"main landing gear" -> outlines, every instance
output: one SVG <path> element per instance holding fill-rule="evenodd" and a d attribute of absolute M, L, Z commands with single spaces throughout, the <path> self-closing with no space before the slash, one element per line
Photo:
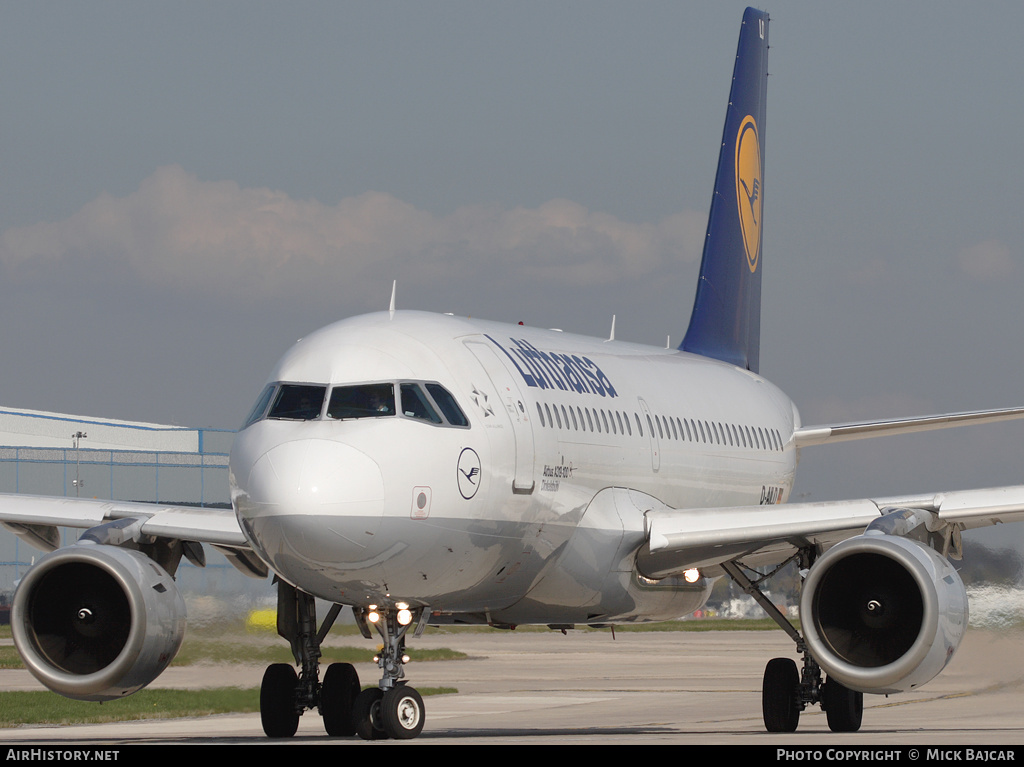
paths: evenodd
<path fill-rule="evenodd" d="M 797 728 L 801 712 L 809 705 L 820 704 L 826 715 L 829 728 L 834 732 L 857 732 L 861 727 L 863 708 L 863 693 L 851 690 L 831 678 L 822 679 L 821 669 L 808 652 L 802 636 L 775 606 L 760 590 L 759 585 L 768 576 L 752 581 L 734 560 L 723 564 L 723 568 L 768 614 L 796 643 L 798 652 L 803 656 L 802 668 L 798 671 L 796 662 L 789 658 L 775 658 L 769 661 L 765 669 L 762 688 L 762 708 L 765 727 L 770 732 L 794 732 Z M 810 566 L 814 553 L 809 550 L 800 550 L 801 565 Z"/>
<path fill-rule="evenodd" d="M 422 611 L 354 608 L 355 616 L 364 638 L 372 637 L 368 625 L 373 625 L 383 639 L 383 648 L 376 660 L 383 673 L 378 687 L 361 690 L 357 672 L 350 663 L 329 664 L 321 684 L 319 680 L 320 646 L 341 611 L 341 605 L 334 604 L 317 631 L 314 598 L 278 580 L 278 634 L 289 640 L 299 671 L 290 664 L 274 663 L 266 669 L 261 686 L 260 699 L 261 720 L 265 734 L 273 738 L 291 737 L 296 733 L 300 716 L 308 709 L 318 709 L 327 733 L 332 736 L 359 736 L 367 740 L 388 738 L 405 739 L 414 738 L 421 732 L 425 721 L 425 710 L 420 694 L 404 682 L 405 636 L 414 619 L 422 617 Z M 422 621 L 416 630 L 418 634 L 426 626 Z"/>

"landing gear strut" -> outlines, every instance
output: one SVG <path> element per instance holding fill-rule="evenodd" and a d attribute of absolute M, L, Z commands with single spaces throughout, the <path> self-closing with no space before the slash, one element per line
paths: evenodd
<path fill-rule="evenodd" d="M 383 673 L 378 687 L 361 691 L 357 673 L 350 663 L 330 663 L 321 684 L 319 680 L 319 664 L 321 644 L 341 611 L 341 605 L 334 604 L 318 631 L 314 598 L 282 581 L 278 581 L 277 629 L 279 634 L 290 642 L 299 673 L 290 664 L 273 664 L 265 671 L 260 696 L 261 718 L 265 734 L 275 738 L 292 737 L 297 730 L 299 718 L 307 709 L 318 708 L 328 735 L 349 736 L 356 734 L 367 740 L 388 738 L 409 739 L 421 734 L 425 720 L 425 710 L 421 694 L 404 682 L 405 638 L 410 626 L 417 624 L 417 636 L 425 627 L 425 610 L 353 608 L 356 621 L 364 637 L 371 638 L 370 625 L 374 626 L 383 640 L 383 648 L 375 660 Z"/>
<path fill-rule="evenodd" d="M 385 738 L 410 739 L 420 734 L 425 722 L 425 710 L 422 698 L 416 690 L 405 683 L 403 666 L 409 660 L 405 653 L 405 638 L 409 628 L 424 614 L 421 608 L 415 612 L 399 609 L 357 609 L 355 610 L 357 621 L 365 636 L 370 637 L 368 624 L 375 628 L 383 641 L 383 647 L 376 659 L 382 674 L 378 687 L 362 691 L 355 700 L 353 708 L 353 724 L 357 733 L 365 740 Z M 420 621 L 416 632 L 420 633 L 426 624 Z"/>
<path fill-rule="evenodd" d="M 863 708 L 863 693 L 851 690 L 831 678 L 822 681 L 821 669 L 809 653 L 801 635 L 767 597 L 761 592 L 759 585 L 768 575 L 753 582 L 740 567 L 736 560 L 722 564 L 723 568 L 734 581 L 739 584 L 794 641 L 803 659 L 802 668 L 798 671 L 796 662 L 789 658 L 775 658 L 769 661 L 764 672 L 762 691 L 762 708 L 765 727 L 770 732 L 794 732 L 797 728 L 801 712 L 809 705 L 820 704 L 826 715 L 829 728 L 834 732 L 857 732 L 861 727 Z M 809 568 L 813 562 L 814 550 L 802 549 L 798 554 L 802 567 Z"/>
<path fill-rule="evenodd" d="M 278 633 L 290 642 L 293 655 L 301 670 L 298 675 L 290 664 L 274 664 L 268 667 L 264 675 L 260 695 L 261 720 L 265 734 L 273 738 L 292 737 L 297 730 L 299 718 L 306 709 L 319 709 L 327 734 L 334 736 L 354 735 L 352 711 L 360 686 L 357 673 L 351 664 L 336 663 L 329 665 L 322 684 L 319 680 L 319 661 L 322 641 L 333 625 L 341 609 L 341 605 L 334 604 L 318 631 L 316 625 L 315 603 L 312 596 L 297 590 L 282 581 L 278 581 L 278 599 L 277 622 Z"/>

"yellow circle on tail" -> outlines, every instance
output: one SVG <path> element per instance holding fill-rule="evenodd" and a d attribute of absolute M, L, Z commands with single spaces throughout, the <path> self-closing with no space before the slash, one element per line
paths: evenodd
<path fill-rule="evenodd" d="M 761 159 L 757 127 L 754 118 L 748 114 L 742 121 L 737 134 L 735 145 L 735 167 L 737 202 L 739 215 L 739 221 L 749 268 L 752 273 L 757 269 L 759 254 L 761 213 L 763 197 Z"/>

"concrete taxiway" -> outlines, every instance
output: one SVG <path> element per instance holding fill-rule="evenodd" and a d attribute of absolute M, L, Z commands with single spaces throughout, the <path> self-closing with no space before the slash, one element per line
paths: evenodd
<path fill-rule="evenodd" d="M 409 642 L 410 647 L 448 647 L 469 653 L 469 660 L 411 663 L 406 669 L 412 686 L 455 686 L 457 694 L 426 697 L 427 722 L 416 744 L 498 744 L 639 743 L 801 745 L 973 745 L 1024 744 L 1024 633 L 971 631 L 947 670 L 921 690 L 890 697 L 866 696 L 863 730 L 838 736 L 828 731 L 824 714 L 817 708 L 805 710 L 797 734 L 765 734 L 760 713 L 760 682 L 766 660 L 775 656 L 796 657 L 792 643 L 780 632 L 667 632 L 645 633 L 571 632 L 567 635 L 509 632 L 433 634 Z M 275 743 L 364 744 L 358 738 L 328 739 L 315 712 L 306 712 L 295 738 L 280 742 L 264 739 L 258 714 L 231 715 L 192 719 L 59 727 L 23 727 L 0 730 L 0 747 L 20 743 L 42 744 Z M 154 687 L 257 686 L 263 669 L 249 664 L 170 668 Z M 0 689 L 40 689 L 26 671 L 0 671 Z M 376 667 L 368 663 L 357 668 L 364 685 L 376 680 Z M 359 638 L 345 638 L 345 644 L 360 644 Z"/>

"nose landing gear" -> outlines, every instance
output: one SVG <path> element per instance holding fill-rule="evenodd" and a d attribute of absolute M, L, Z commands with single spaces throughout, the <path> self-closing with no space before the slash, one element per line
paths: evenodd
<path fill-rule="evenodd" d="M 369 636 L 368 624 L 373 625 L 383 640 L 383 646 L 376 660 L 383 674 L 378 687 L 362 691 L 355 700 L 353 706 L 353 722 L 356 732 L 364 739 L 369 740 L 385 738 L 410 739 L 419 735 L 425 723 L 425 710 L 422 698 L 418 692 L 404 682 L 404 664 L 409 660 L 405 653 L 405 639 L 408 629 L 422 613 L 422 608 L 413 613 L 406 609 L 356 609 L 356 617 L 364 631 L 364 635 Z"/>

